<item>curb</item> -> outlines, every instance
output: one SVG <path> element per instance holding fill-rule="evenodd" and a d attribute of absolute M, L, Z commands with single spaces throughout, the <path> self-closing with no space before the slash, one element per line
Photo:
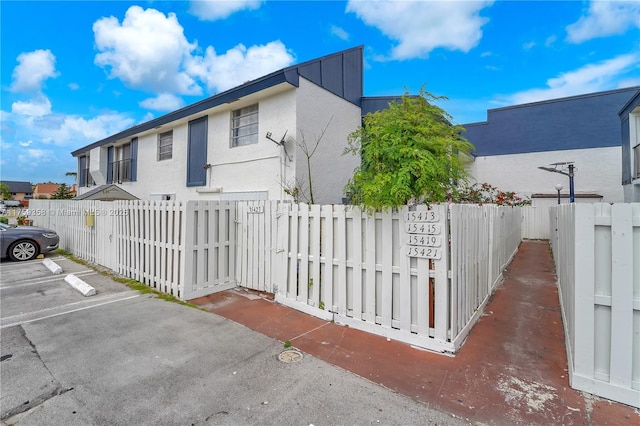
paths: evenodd
<path fill-rule="evenodd" d="M 49 259 L 45 258 L 42 262 L 43 265 L 49 269 L 52 273 L 57 275 L 58 274 L 62 273 L 62 267 L 53 261 Z"/>
<path fill-rule="evenodd" d="M 73 274 L 69 274 L 64 279 L 67 283 L 86 297 L 91 296 L 96 294 L 96 290 L 91 286 Z"/>

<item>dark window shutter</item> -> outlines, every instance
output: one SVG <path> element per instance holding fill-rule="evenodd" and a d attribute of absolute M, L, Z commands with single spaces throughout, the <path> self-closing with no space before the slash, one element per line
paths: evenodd
<path fill-rule="evenodd" d="M 133 181 L 137 181 L 137 157 L 138 137 L 131 139 L 130 148 L 131 169 L 131 173 L 130 180 Z"/>
<path fill-rule="evenodd" d="M 188 147 L 187 181 L 186 184 L 188 187 L 197 186 L 204 186 L 206 182 L 206 172 L 205 165 L 207 161 L 207 116 L 189 122 Z"/>
<path fill-rule="evenodd" d="M 112 184 L 113 182 L 113 170 L 114 152 L 114 148 L 115 147 L 111 146 L 107 148 L 107 170 L 106 183 L 108 184 Z"/>

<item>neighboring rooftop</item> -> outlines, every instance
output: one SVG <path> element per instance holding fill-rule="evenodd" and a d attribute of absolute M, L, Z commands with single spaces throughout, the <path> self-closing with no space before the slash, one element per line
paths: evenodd
<path fill-rule="evenodd" d="M 488 110 L 488 121 L 464 124 L 466 131 L 464 135 L 476 148 L 475 156 L 483 156 L 578 149 L 621 146 L 621 127 L 618 113 L 640 90 L 640 86 L 626 88 L 530 103 Z"/>
<path fill-rule="evenodd" d="M 0 183 L 3 183 L 7 185 L 10 193 L 20 193 L 30 194 L 34 191 L 30 182 L 16 181 L 1 181 Z"/>

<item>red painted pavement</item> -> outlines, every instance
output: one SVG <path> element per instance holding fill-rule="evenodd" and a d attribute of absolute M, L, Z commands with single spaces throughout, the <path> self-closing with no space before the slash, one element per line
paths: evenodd
<path fill-rule="evenodd" d="M 327 322 L 273 302 L 269 296 L 241 289 L 222 292 L 190 301 L 212 312 L 242 324 L 254 330 L 281 341 L 289 341 L 300 350 L 437 409 L 467 419 L 473 423 L 507 425 L 640 425 L 640 413 L 631 407 L 578 392 L 569 387 L 564 337 L 554 267 L 547 242 L 524 241 L 504 277 L 504 281 L 495 292 L 485 310 L 485 314 L 475 326 L 460 351 L 453 357 L 416 349 L 406 344 Z"/>

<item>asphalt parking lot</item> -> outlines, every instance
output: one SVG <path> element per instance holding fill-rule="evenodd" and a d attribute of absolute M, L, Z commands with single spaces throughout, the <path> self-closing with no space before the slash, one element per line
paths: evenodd
<path fill-rule="evenodd" d="M 62 275 L 54 275 L 38 260 L 19 263 L 4 261 L 0 264 L 0 350 L 0 420 L 5 424 L 30 425 L 101 425 L 105 424 L 176 425 L 225 424 L 430 424 L 467 424 L 461 420 L 400 395 L 306 354 L 288 359 L 296 362 L 283 362 L 279 356 L 284 350 L 282 343 L 214 314 L 138 293 L 88 268 L 51 252 L 47 256 L 63 268 Z M 72 273 L 97 289 L 95 296 L 85 297 L 63 281 L 67 273 Z"/>

